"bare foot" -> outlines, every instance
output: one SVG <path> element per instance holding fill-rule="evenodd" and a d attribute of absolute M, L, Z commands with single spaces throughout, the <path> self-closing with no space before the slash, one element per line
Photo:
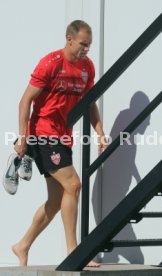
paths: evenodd
<path fill-rule="evenodd" d="M 27 266 L 28 256 L 28 251 L 22 247 L 18 242 L 17 244 L 13 245 L 12 248 L 13 253 L 19 258 L 19 265 L 22 266 Z"/>
<path fill-rule="evenodd" d="M 96 268 L 100 267 L 100 263 L 94 262 L 95 261 L 91 261 L 85 266 L 88 267 L 96 267 Z"/>
<path fill-rule="evenodd" d="M 88 267 L 93 267 L 97 268 L 101 266 L 101 264 L 93 261 L 91 261 L 85 266 Z M 68 256 L 71 252 L 72 254 L 73 249 L 74 251 L 77 246 L 76 244 L 75 248 L 71 249 L 68 250 L 68 254 L 67 254 Z"/>

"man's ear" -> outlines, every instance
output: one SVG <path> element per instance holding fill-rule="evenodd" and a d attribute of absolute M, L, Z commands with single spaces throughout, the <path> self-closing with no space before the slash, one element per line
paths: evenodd
<path fill-rule="evenodd" d="M 67 42 L 70 46 L 72 43 L 72 37 L 69 33 L 66 37 Z"/>

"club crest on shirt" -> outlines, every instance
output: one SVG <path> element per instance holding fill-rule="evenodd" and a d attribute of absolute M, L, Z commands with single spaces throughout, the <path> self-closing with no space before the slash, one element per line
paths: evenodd
<path fill-rule="evenodd" d="M 55 165 L 59 165 L 59 164 L 61 160 L 61 158 L 60 153 L 57 153 L 53 152 L 53 154 L 51 156 L 51 160 Z"/>
<path fill-rule="evenodd" d="M 85 70 L 84 68 L 83 71 L 81 73 L 82 78 L 84 82 L 87 82 L 88 78 L 88 74 Z"/>

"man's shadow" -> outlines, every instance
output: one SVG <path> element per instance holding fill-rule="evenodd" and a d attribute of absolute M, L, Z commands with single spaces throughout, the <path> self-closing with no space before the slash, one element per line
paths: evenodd
<path fill-rule="evenodd" d="M 129 190 L 132 180 L 133 176 L 137 184 L 140 182 L 141 178 L 136 165 L 135 161 L 137 146 L 133 141 L 134 135 L 139 134 L 144 134 L 147 127 L 149 125 L 150 117 L 147 117 L 135 131 L 131 134 L 129 139 L 132 145 L 128 145 L 126 142 L 118 147 L 114 153 L 106 160 L 103 166 L 102 185 L 99 180 L 97 174 L 95 181 L 92 193 L 92 205 L 97 226 L 103 218 L 110 213 L 113 208 L 124 198 Z M 118 136 L 120 132 L 124 130 L 135 117 L 149 104 L 149 100 L 147 96 L 142 92 L 138 90 L 133 96 L 130 102 L 130 107 L 120 112 L 117 117 L 111 130 L 110 137 L 112 137 L 112 141 Z M 105 254 L 101 261 L 105 263 L 117 263 L 119 260 L 119 255 L 125 258 L 128 262 L 133 263 L 144 264 L 144 257 L 140 248 L 141 247 L 135 247 L 133 248 L 117 248 L 110 252 Z M 130 223 L 120 231 L 120 233 L 113 239 L 122 240 L 137 240 L 135 233 L 131 224 Z M 101 194 L 101 198 L 97 198 L 99 194 Z"/>

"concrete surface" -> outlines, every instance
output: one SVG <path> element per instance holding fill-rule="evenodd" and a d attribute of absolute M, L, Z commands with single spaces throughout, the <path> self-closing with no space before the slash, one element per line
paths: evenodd
<path fill-rule="evenodd" d="M 55 271 L 56 267 L 57 266 L 39 266 L 17 267 L 0 267 L 0 276 L 81 276 L 106 276 L 104 275 L 111 276 L 162 276 L 162 267 L 143 265 L 139 265 L 117 264 L 105 264 L 98 268 L 86 268 L 82 271 L 78 272 L 69 272 Z"/>

